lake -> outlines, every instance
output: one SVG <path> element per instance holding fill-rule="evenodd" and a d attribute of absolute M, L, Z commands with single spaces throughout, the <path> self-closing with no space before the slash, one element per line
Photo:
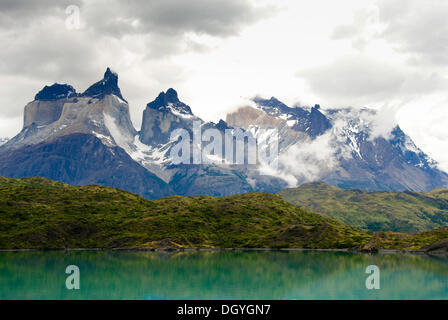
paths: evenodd
<path fill-rule="evenodd" d="M 407 254 L 364 254 L 341 252 L 301 251 L 215 251 L 159 252 L 125 251 L 57 251 L 37 252 L 0 252 L 0 299 L 225 299 L 430 299 L 448 299 L 448 257 Z M 68 290 L 65 283 L 68 276 L 65 272 L 67 265 L 78 265 L 80 273 L 80 290 Z M 365 272 L 368 265 L 377 265 L 380 271 L 380 290 L 368 290 L 365 283 L 368 276 Z"/>

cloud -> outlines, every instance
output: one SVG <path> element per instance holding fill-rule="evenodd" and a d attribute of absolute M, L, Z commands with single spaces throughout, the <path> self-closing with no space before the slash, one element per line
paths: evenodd
<path fill-rule="evenodd" d="M 353 24 L 347 24 L 343 25 L 339 25 L 335 27 L 330 36 L 332 40 L 337 40 L 349 38 L 353 37 L 360 34 L 360 30 L 359 27 Z"/>
<path fill-rule="evenodd" d="M 379 2 L 383 18 L 388 26 L 382 36 L 395 47 L 397 51 L 405 53 L 410 56 L 409 63 L 442 65 L 446 66 L 448 63 L 448 21 L 446 18 L 448 15 L 448 2 L 435 0 L 419 1 L 412 0 L 408 1 L 400 0 L 399 3 L 403 5 L 401 10 L 397 10 L 396 6 L 391 7 L 384 1 Z"/>
<path fill-rule="evenodd" d="M 97 64 L 105 45 L 115 39 L 123 41 L 121 51 L 125 51 L 129 42 L 139 42 L 145 45 L 138 50 L 147 58 L 166 58 L 179 53 L 204 50 L 207 46 L 200 43 L 198 39 L 193 39 L 192 34 L 206 35 L 216 37 L 225 37 L 236 35 L 247 26 L 268 16 L 269 12 L 266 7 L 255 6 L 251 1 L 229 0 L 192 0 L 186 1 L 180 0 L 120 1 L 116 0 L 90 1 L 64 1 L 46 0 L 37 2 L 20 0 L 16 1 L 9 0 L 0 2 L 0 42 L 9 44 L 3 47 L 0 53 L 0 70 L 4 73 L 17 74 L 21 72 L 42 76 L 42 74 L 68 74 L 92 67 L 88 64 Z M 79 30 L 66 30 L 65 25 L 66 14 L 64 9 L 69 5 L 78 5 L 83 28 Z M 125 41 L 122 37 L 128 37 Z"/>
<path fill-rule="evenodd" d="M 354 13 L 352 22 L 336 26 L 333 30 L 331 36 L 332 40 L 350 40 L 356 49 L 362 50 L 369 41 L 380 40 L 384 41 L 397 52 L 407 55 L 408 63 L 413 65 L 420 64 L 448 66 L 448 18 L 448 3 L 440 0 L 428 0 L 424 1 L 416 0 L 377 0 L 373 6 L 368 6 L 361 10 Z"/>
<path fill-rule="evenodd" d="M 354 11 L 353 16 L 353 20 L 349 23 L 336 26 L 329 37 L 333 40 L 351 39 L 353 47 L 360 51 L 364 50 L 370 41 L 374 39 L 381 33 L 385 26 L 380 22 L 380 10 L 378 6 L 371 4 Z"/>
<path fill-rule="evenodd" d="M 444 96 L 437 99 L 430 98 L 420 101 L 400 110 L 397 115 L 402 129 L 407 133 L 412 132 L 412 138 L 418 147 L 428 154 L 439 163 L 439 168 L 448 173 L 448 153 L 446 152 L 448 147 L 448 131 L 446 127 L 446 119 L 448 119 L 448 100 Z M 421 116 L 423 110 L 425 116 Z"/>
<path fill-rule="evenodd" d="M 382 60 L 370 57 L 364 54 L 358 54 L 339 57 L 327 64 L 297 72 L 297 76 L 303 79 L 314 94 L 323 100 L 322 104 L 332 107 L 359 106 L 369 106 L 395 104 L 402 105 L 407 101 L 416 97 L 444 91 L 448 84 L 448 80 L 438 72 L 427 70 L 417 71 Z"/>
<path fill-rule="evenodd" d="M 318 181 L 327 173 L 337 166 L 339 162 L 337 157 L 341 151 L 335 143 L 335 136 L 332 130 L 311 141 L 306 140 L 293 145 L 279 154 L 278 161 L 278 168 L 275 169 L 266 165 L 260 167 L 259 171 L 263 174 L 275 176 L 282 179 L 287 182 L 290 187 L 295 187 L 303 183 L 308 182 Z"/>
<path fill-rule="evenodd" d="M 113 0 L 100 0 L 95 2 L 85 1 L 80 10 L 87 30 L 99 35 L 119 39 L 136 36 L 147 44 L 146 56 L 150 58 L 166 58 L 176 54 L 191 51 L 202 52 L 208 50 L 208 43 L 199 41 L 197 36 L 206 36 L 214 38 L 226 38 L 237 35 L 248 26 L 273 15 L 275 11 L 272 6 L 260 6 L 249 0 L 191 0 L 187 1 L 181 0 L 152 0 L 148 1 L 134 0 L 125 1 Z"/>
<path fill-rule="evenodd" d="M 405 81 L 405 75 L 402 70 L 390 64 L 362 55 L 351 55 L 338 58 L 328 64 L 297 72 L 297 76 L 304 79 L 310 88 L 316 95 L 325 99 L 327 103 L 338 105 L 348 105 L 353 104 L 357 105 L 381 100 L 387 97 L 393 96 L 401 87 Z"/>
<path fill-rule="evenodd" d="M 131 33 L 158 33 L 168 35 L 184 34 L 190 32 L 221 37 L 236 35 L 246 26 L 272 14 L 272 8 L 254 6 L 251 1 L 243 0 L 191 0 L 187 1 L 181 0 L 155 0 L 145 1 L 131 0 L 126 2 L 120 1 L 103 1 L 103 6 L 97 2 L 93 6 L 89 6 L 86 1 L 87 23 L 97 30 L 119 37 Z"/>
<path fill-rule="evenodd" d="M 39 22 L 42 22 L 42 18 L 53 16 L 64 15 L 65 8 L 70 5 L 81 5 L 81 0 L 43 0 L 39 1 L 17 0 L 2 0 L 0 3 L 0 26 L 2 33 L 6 31 L 14 32 L 25 29 Z"/>
<path fill-rule="evenodd" d="M 95 30 L 98 34 L 119 37 L 129 34 L 151 34 L 156 33 L 168 35 L 176 34 L 181 35 L 190 32 L 221 37 L 236 35 L 247 26 L 273 14 L 274 6 L 260 6 L 250 0 L 191 0 L 187 1 L 181 0 L 130 0 L 126 1 L 112 0 L 99 0 L 95 1 L 77 0 L 45 0 L 39 1 L 17 0 L 3 0 L 0 4 L 0 14 L 2 27 L 14 24 L 15 29 L 19 27 L 25 28 L 40 22 L 46 23 L 45 19 L 54 18 L 65 18 L 65 9 L 70 5 L 78 6 L 81 11 L 81 17 L 88 29 Z"/>
<path fill-rule="evenodd" d="M 375 109 L 361 108 L 346 108 L 341 110 L 331 117 L 333 117 L 333 131 L 335 136 L 339 143 L 344 144 L 345 142 L 346 136 L 344 132 L 347 128 L 352 128 L 351 130 L 357 131 L 359 130 L 368 133 L 368 140 L 373 141 L 377 138 L 381 137 L 390 140 L 392 131 L 398 125 L 397 116 L 401 106 L 393 105 L 385 105 L 380 108 Z M 345 158 L 350 157 L 351 152 L 350 148 L 345 150 L 341 150 L 341 156 Z"/>

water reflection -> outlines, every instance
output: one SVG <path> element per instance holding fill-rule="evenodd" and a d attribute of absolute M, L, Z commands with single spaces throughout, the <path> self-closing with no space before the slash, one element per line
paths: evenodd
<path fill-rule="evenodd" d="M 0 299 L 448 299 L 448 258 L 405 254 L 370 255 L 335 252 L 291 251 L 234 251 L 212 252 L 181 252 L 78 251 L 74 252 L 0 252 Z M 65 288 L 65 267 L 71 264 L 79 266 L 81 273 L 81 290 L 70 291 Z M 381 290 L 367 290 L 365 286 L 365 268 L 373 263 L 381 269 Z"/>

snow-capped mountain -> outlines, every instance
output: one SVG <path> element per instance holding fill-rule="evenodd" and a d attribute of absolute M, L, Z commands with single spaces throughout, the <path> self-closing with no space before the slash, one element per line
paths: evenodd
<path fill-rule="evenodd" d="M 193 156 L 194 150 L 190 149 L 190 164 L 174 164 L 170 154 L 177 141 L 171 141 L 171 133 L 178 129 L 184 129 L 189 135 L 191 147 L 195 143 L 193 139 L 194 135 L 193 130 L 195 122 L 201 132 L 210 129 L 217 130 L 220 134 L 223 142 L 225 138 L 225 130 L 233 130 L 222 120 L 217 123 L 206 122 L 194 115 L 189 106 L 179 100 L 177 92 L 171 88 L 165 92 L 161 92 L 155 100 L 147 104 L 143 114 L 142 127 L 136 139 L 136 150 L 129 153 L 132 157 L 150 171 L 157 175 L 170 185 L 177 195 L 202 195 L 206 194 L 216 196 L 257 191 L 274 191 L 287 185 L 280 178 L 263 176 L 256 170 L 252 170 L 247 166 L 226 163 L 224 157 L 203 154 L 202 159 L 207 158 L 209 163 L 203 161 L 199 164 L 194 164 Z"/>
<path fill-rule="evenodd" d="M 265 115 L 286 123 L 290 130 L 283 130 L 281 125 L 276 124 L 280 133 L 280 145 L 279 167 L 277 174 L 293 186 L 312 181 L 323 181 L 344 188 L 358 188 L 364 190 L 404 190 L 425 191 L 438 187 L 448 185 L 448 175 L 437 169 L 437 163 L 416 146 L 410 137 L 405 134 L 398 125 L 386 136 L 374 136 L 373 127 L 377 124 L 375 110 L 353 108 L 321 110 L 319 106 L 308 108 L 297 107 L 291 108 L 274 98 L 268 100 L 255 98 L 256 109 L 246 107 L 227 117 L 229 125 L 241 125 L 249 130 L 253 130 L 253 125 L 262 126 L 267 124 L 259 124 L 260 115 L 254 115 L 254 110 L 263 110 Z M 310 139 L 300 139 L 296 137 L 284 144 L 285 137 L 290 137 L 292 131 L 306 134 Z"/>
<path fill-rule="evenodd" d="M 193 113 L 192 108 L 180 100 L 177 92 L 173 88 L 161 93 L 144 109 L 141 131 L 137 131 L 132 124 L 129 113 L 129 106 L 118 85 L 118 75 L 108 68 L 103 78 L 80 94 L 69 84 L 46 85 L 24 109 L 24 127 L 19 134 L 0 146 L 0 175 L 11 177 L 41 176 L 75 185 L 98 184 L 124 189 L 152 199 L 174 194 L 185 195 L 207 195 L 220 196 L 254 191 L 275 192 L 286 187 L 312 181 L 323 181 L 345 188 L 357 188 L 365 190 L 405 190 L 424 191 L 437 187 L 448 187 L 448 175 L 437 169 L 437 164 L 413 143 L 412 139 L 397 126 L 388 136 L 374 135 L 375 112 L 367 109 L 358 110 L 352 109 L 324 110 L 318 105 L 311 107 L 289 107 L 275 98 L 268 99 L 254 98 L 254 107 L 247 106 L 227 115 L 226 121 L 221 120 L 217 123 L 203 121 Z M 235 164 L 226 157 L 224 146 L 210 154 L 201 153 L 203 162 L 178 163 L 172 157 L 178 140 L 172 140 L 172 133 L 182 128 L 189 138 L 189 158 L 194 160 L 195 149 L 209 146 L 204 136 L 196 140 L 193 128 L 203 131 L 211 128 L 215 139 L 226 141 L 226 132 L 239 132 L 260 142 L 272 141 L 277 136 L 279 155 L 275 168 L 258 157 L 256 163 Z M 258 147 L 262 149 L 268 144 L 261 143 Z M 243 152 L 246 160 L 248 148 Z"/>
<path fill-rule="evenodd" d="M 313 138 L 323 133 L 331 127 L 330 121 L 319 111 L 320 106 L 316 105 L 308 110 L 299 107 L 291 108 L 273 97 L 269 100 L 256 97 L 254 100 L 258 108 L 270 115 L 285 120 L 287 123 L 293 130 L 303 132 Z"/>

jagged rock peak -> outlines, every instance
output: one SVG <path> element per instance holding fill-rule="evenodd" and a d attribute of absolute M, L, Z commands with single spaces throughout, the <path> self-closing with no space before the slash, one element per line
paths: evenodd
<path fill-rule="evenodd" d="M 161 92 L 158 96 L 153 102 L 149 103 L 148 102 L 148 107 L 151 103 L 155 103 L 151 106 L 156 106 L 163 107 L 167 106 L 170 103 L 175 103 L 180 102 L 178 98 L 178 94 L 177 93 L 174 89 L 170 88 L 166 92 Z"/>
<path fill-rule="evenodd" d="M 269 99 L 265 99 L 258 96 L 254 98 L 253 97 L 253 101 L 262 109 L 272 115 L 279 112 L 282 113 L 289 113 L 292 109 L 285 104 L 274 97 L 272 97 Z"/>
<path fill-rule="evenodd" d="M 165 92 L 161 92 L 155 100 L 147 104 L 147 107 L 153 109 L 161 111 L 167 110 L 173 112 L 179 112 L 183 114 L 193 115 L 190 107 L 179 100 L 176 90 L 170 88 Z"/>
<path fill-rule="evenodd" d="M 216 124 L 217 129 L 223 131 L 227 129 L 232 129 L 232 128 L 228 126 L 228 125 L 224 120 L 220 119 L 217 125 Z"/>
<path fill-rule="evenodd" d="M 110 95 L 111 94 L 115 95 L 124 101 L 127 102 L 123 97 L 120 89 L 118 86 L 118 75 L 114 72 L 108 67 L 104 75 L 103 79 L 97 82 L 88 88 L 81 96 L 86 96 L 101 99 L 106 95 Z"/>
<path fill-rule="evenodd" d="M 107 68 L 104 75 L 105 80 L 107 77 L 107 79 L 112 78 L 110 77 L 117 79 L 118 81 L 118 74 L 114 72 L 108 67 Z"/>
<path fill-rule="evenodd" d="M 259 96 L 257 96 L 252 100 L 256 103 L 262 105 L 270 106 L 274 107 L 278 107 L 278 105 L 282 105 L 287 106 L 284 104 L 276 98 L 274 97 L 269 98 L 271 99 L 266 99 Z"/>
<path fill-rule="evenodd" d="M 62 84 L 54 83 L 54 84 L 50 86 L 46 86 L 40 91 L 35 95 L 35 100 L 46 101 L 53 101 L 65 98 L 68 98 L 73 97 L 77 95 L 76 90 L 71 86 L 67 84 Z"/>
<path fill-rule="evenodd" d="M 174 89 L 170 88 L 171 89 L 168 89 L 165 95 L 166 99 L 166 101 L 170 103 L 174 103 L 179 102 L 178 95 L 176 91 Z"/>

